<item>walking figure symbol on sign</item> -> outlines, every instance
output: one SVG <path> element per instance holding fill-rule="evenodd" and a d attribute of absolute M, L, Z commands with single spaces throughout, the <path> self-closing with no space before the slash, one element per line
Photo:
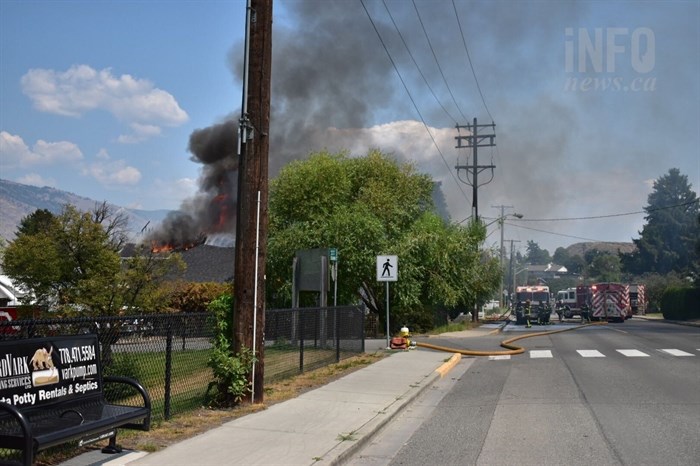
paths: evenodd
<path fill-rule="evenodd" d="M 398 273 L 398 256 L 392 255 L 383 255 L 377 256 L 376 267 L 376 273 L 377 281 L 397 281 Z"/>
<path fill-rule="evenodd" d="M 383 264 L 383 268 L 382 277 L 386 276 L 390 277 L 392 276 L 391 273 L 390 268 L 394 267 L 390 264 L 390 259 L 387 258 L 386 262 Z"/>

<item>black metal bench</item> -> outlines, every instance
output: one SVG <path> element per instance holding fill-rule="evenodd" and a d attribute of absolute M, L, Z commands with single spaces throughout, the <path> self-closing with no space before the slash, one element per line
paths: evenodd
<path fill-rule="evenodd" d="M 150 430 L 151 402 L 148 393 L 137 381 L 127 377 L 103 376 L 100 364 L 100 346 L 96 335 L 69 336 L 0 341 L 0 463 L 7 463 L 5 456 L 13 450 L 20 450 L 23 465 L 29 466 L 33 463 L 36 453 L 47 448 L 74 441 L 80 446 L 109 438 L 109 445 L 101 451 L 108 453 L 116 453 L 122 450 L 116 444 L 117 428 Z"/>

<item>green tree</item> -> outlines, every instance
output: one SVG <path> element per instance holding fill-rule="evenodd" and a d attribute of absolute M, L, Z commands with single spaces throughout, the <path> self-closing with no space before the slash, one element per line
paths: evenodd
<path fill-rule="evenodd" d="M 51 230 L 54 226 L 54 222 L 57 220 L 55 215 L 47 209 L 37 209 L 36 211 L 22 219 L 18 227 L 16 234 L 18 235 L 31 235 Z"/>
<path fill-rule="evenodd" d="M 570 255 L 567 249 L 562 247 L 558 247 L 555 252 L 552 258 L 552 261 L 557 264 L 564 265 L 570 260 Z"/>
<path fill-rule="evenodd" d="M 587 274 L 590 278 L 598 282 L 619 282 L 621 278 L 621 261 L 619 256 L 607 253 L 601 253 L 594 257 L 588 267 Z"/>
<path fill-rule="evenodd" d="M 421 313 L 433 306 L 462 304 L 473 298 L 479 290 L 499 281 L 496 268 L 496 279 L 484 272 L 478 247 L 485 234 L 483 227 L 463 227 L 450 225 L 437 214 L 432 201 L 435 184 L 428 175 L 417 173 L 412 165 L 398 163 L 375 149 L 363 157 L 353 158 L 344 153 L 333 154 L 326 152 L 312 154 L 307 160 L 294 162 L 286 166 L 270 186 L 270 200 L 267 279 L 269 302 L 288 306 L 291 295 L 291 264 L 296 250 L 329 247 L 338 247 L 339 260 L 338 303 L 364 302 L 371 311 L 383 318 L 385 284 L 376 282 L 376 255 L 395 254 L 399 256 L 400 280 L 391 287 L 392 312 Z"/>
<path fill-rule="evenodd" d="M 125 236 L 119 214 L 115 216 L 107 204 L 97 205 L 93 212 L 82 212 L 67 204 L 59 216 L 52 218 L 41 213 L 27 217 L 21 225 L 16 238 L 5 250 L 2 257 L 3 269 L 11 279 L 31 292 L 27 299 L 33 299 L 39 304 L 58 310 L 68 311 L 75 310 L 96 315 L 115 315 L 125 307 L 139 307 L 150 302 L 161 302 L 154 297 L 161 277 L 182 262 L 176 255 L 161 261 L 147 255 L 138 255 L 132 260 L 122 263 L 119 252 Z"/>
<path fill-rule="evenodd" d="M 527 243 L 527 253 L 525 259 L 527 263 L 535 265 L 543 265 L 551 262 L 550 253 L 545 249 L 541 249 L 539 245 L 535 241 L 529 240 Z"/>
<path fill-rule="evenodd" d="M 697 195 L 692 190 L 686 175 L 682 175 L 677 168 L 671 168 L 668 173 L 655 181 L 645 208 L 647 222 L 640 233 L 640 238 L 633 240 L 637 248 L 635 252 L 621 256 L 626 271 L 637 275 L 647 272 L 664 274 L 674 271 L 684 275 L 697 274 L 698 258 L 695 247 L 697 239 L 700 235 L 700 226 L 697 219 L 700 212 Z"/>

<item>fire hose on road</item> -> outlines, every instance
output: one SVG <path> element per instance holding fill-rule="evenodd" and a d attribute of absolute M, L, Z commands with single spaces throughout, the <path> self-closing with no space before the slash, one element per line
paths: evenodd
<path fill-rule="evenodd" d="M 577 330 L 586 327 L 600 325 L 607 325 L 607 322 L 594 322 L 573 327 L 549 331 L 532 333 L 507 339 L 501 342 L 500 346 L 508 350 L 481 351 L 475 350 L 451 348 L 422 342 L 416 342 L 416 346 L 419 347 L 469 356 L 489 356 L 512 355 L 521 354 L 525 352 L 525 348 L 512 344 L 513 342 L 524 339 L 529 338 Z"/>

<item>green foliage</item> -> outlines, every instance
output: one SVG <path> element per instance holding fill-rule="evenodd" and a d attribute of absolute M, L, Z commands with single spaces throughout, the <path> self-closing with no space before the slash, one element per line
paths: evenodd
<path fill-rule="evenodd" d="M 677 168 L 671 168 L 668 173 L 654 182 L 653 190 L 648 197 L 648 204 L 644 209 L 648 215 L 644 218 L 647 222 L 640 233 L 640 238 L 633 241 L 638 248 L 635 252 L 623 255 L 622 259 L 626 271 L 635 274 L 650 272 L 665 274 L 673 271 L 686 275 L 698 275 L 700 266 L 696 246 L 700 232 L 700 224 L 697 219 L 700 211 L 697 195 L 691 188 L 686 175 L 681 175 Z"/>
<path fill-rule="evenodd" d="M 541 249 L 539 245 L 535 241 L 529 240 L 527 243 L 527 252 L 525 260 L 527 263 L 535 265 L 543 265 L 551 262 L 551 259 L 549 253 L 546 249 Z"/>
<path fill-rule="evenodd" d="M 602 253 L 594 256 L 586 270 L 586 275 L 592 280 L 598 282 L 619 282 L 621 279 L 621 261 L 619 256 L 607 253 Z"/>
<path fill-rule="evenodd" d="M 16 236 L 27 235 L 34 235 L 42 232 L 49 231 L 53 229 L 57 220 L 56 216 L 47 209 L 38 209 L 34 212 L 21 220 L 16 233 Z"/>
<path fill-rule="evenodd" d="M 661 302 L 663 315 L 665 319 L 674 320 L 681 320 L 696 319 L 700 318 L 700 288 L 689 288 L 691 287 L 679 288 L 671 287 L 664 292 Z"/>
<path fill-rule="evenodd" d="M 30 291 L 26 298 L 63 314 L 75 313 L 99 315 L 116 315 L 124 309 L 136 309 L 140 312 L 161 310 L 165 301 L 159 289 L 163 277 L 173 269 L 180 269 L 185 266 L 179 256 L 156 257 L 146 248 L 139 250 L 130 260 L 122 261 L 119 254 L 125 238 L 125 217 L 113 213 L 105 203 L 96 206 L 93 212 L 82 212 L 67 204 L 59 216 L 54 216 L 47 211 L 38 211 L 24 219 L 18 231 L 17 238 L 2 252 L 2 268 L 14 282 Z"/>
<path fill-rule="evenodd" d="M 182 312 L 207 312 L 209 304 L 225 293 L 231 293 L 231 285 L 223 283 L 177 283 L 171 293 L 169 300 L 169 307 Z"/>
<path fill-rule="evenodd" d="M 238 354 L 234 354 L 233 347 L 233 299 L 231 294 L 225 294 L 211 302 L 209 307 L 214 323 L 215 332 L 211 356 L 207 364 L 213 370 L 214 382 L 210 383 L 210 388 L 215 388 L 215 393 L 211 395 L 210 401 L 212 405 L 221 407 L 234 405 L 240 402 L 243 397 L 252 391 L 248 378 L 252 370 L 252 364 L 256 361 L 252 350 L 245 348 Z"/>
<path fill-rule="evenodd" d="M 662 309 L 662 298 L 667 289 L 678 288 L 684 288 L 688 286 L 688 282 L 680 277 L 677 273 L 671 273 L 663 275 L 654 273 L 649 273 L 641 276 L 636 282 L 645 284 L 646 290 L 647 308 L 647 312 L 657 312 Z"/>
<path fill-rule="evenodd" d="M 399 163 L 374 149 L 363 157 L 351 158 L 345 153 L 332 154 L 325 152 L 312 154 L 307 160 L 294 162 L 286 166 L 271 184 L 267 265 L 267 302 L 278 307 L 287 307 L 291 300 L 291 262 L 297 250 L 334 247 L 339 251 L 338 274 L 338 304 L 363 301 L 372 312 L 384 320 L 385 284 L 376 281 L 376 255 L 395 254 L 399 256 L 400 280 L 391 285 L 392 312 L 413 316 L 416 322 L 404 322 L 413 325 L 433 321 L 432 308 L 472 304 L 478 299 L 486 300 L 497 288 L 500 281 L 498 262 L 492 255 L 479 250 L 485 236 L 485 228 L 479 223 L 466 226 L 450 224 L 437 214 L 432 201 L 436 185 L 428 175 L 417 173 L 412 165 Z"/>

